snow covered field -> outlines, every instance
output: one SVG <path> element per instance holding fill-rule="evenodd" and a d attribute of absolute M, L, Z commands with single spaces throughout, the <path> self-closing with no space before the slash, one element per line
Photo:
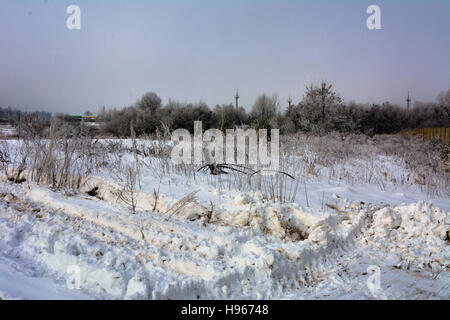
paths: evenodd
<path fill-rule="evenodd" d="M 58 151 L 47 146 L 31 147 L 23 142 L 9 141 L 0 145 L 9 160 L 0 176 L 0 298 L 5 299 L 450 299 L 450 209 L 448 172 L 413 166 L 404 154 L 380 151 L 372 142 L 350 143 L 345 156 L 323 156 L 340 152 L 341 146 L 335 143 L 335 150 L 320 151 L 320 142 L 299 137 L 283 142 L 282 170 L 294 175 L 295 181 L 279 175 L 265 178 L 260 187 L 241 173 L 214 176 L 206 172 L 196 172 L 195 168 L 173 166 L 164 154 L 168 144 L 157 141 L 138 141 L 138 156 L 130 150 L 131 141 L 97 141 L 87 150 L 89 167 L 80 159 L 69 162 L 80 176 L 79 188 L 55 187 L 62 176 L 55 174 L 54 184 L 37 183 L 33 159 Z M 139 163 L 139 175 L 135 192 L 136 214 L 132 214 L 128 197 L 121 196 L 128 183 L 125 169 L 137 159 Z M 18 183 L 9 180 L 19 168 L 25 154 L 27 164 L 20 175 L 25 181 Z"/>

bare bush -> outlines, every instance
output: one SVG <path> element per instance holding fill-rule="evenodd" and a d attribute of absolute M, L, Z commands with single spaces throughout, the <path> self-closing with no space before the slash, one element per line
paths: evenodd
<path fill-rule="evenodd" d="M 122 189 L 118 191 L 118 198 L 127 205 L 131 207 L 132 214 L 136 214 L 137 198 L 138 187 L 137 184 L 137 179 L 138 175 L 134 166 L 128 164 L 124 169 L 123 173 L 124 177 Z"/>

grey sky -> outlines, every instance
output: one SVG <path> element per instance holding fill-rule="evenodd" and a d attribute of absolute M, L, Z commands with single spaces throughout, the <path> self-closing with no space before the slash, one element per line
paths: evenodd
<path fill-rule="evenodd" d="M 277 94 L 284 105 L 290 94 L 296 103 L 301 99 L 306 84 L 323 80 L 331 81 L 347 101 L 370 102 L 389 101 L 404 105 L 408 88 L 411 92 L 413 100 L 434 101 L 439 91 L 450 89 L 450 0 L 329 1 L 270 0 L 211 0 L 111 1 L 1 0 L 0 8 L 0 106 L 11 106 L 27 110 L 45 109 L 54 112 L 80 113 L 86 110 L 97 111 L 102 105 L 119 108 L 134 103 L 145 91 L 156 91 L 165 102 L 170 98 L 183 101 L 203 101 L 211 106 L 233 102 L 234 90 L 239 89 L 242 105 L 249 108 L 260 93 Z M 366 9 L 371 3 L 381 6 L 382 30 L 369 31 L 366 27 Z M 71 3 L 81 7 L 81 30 L 67 30 L 66 25 L 66 9 Z"/>

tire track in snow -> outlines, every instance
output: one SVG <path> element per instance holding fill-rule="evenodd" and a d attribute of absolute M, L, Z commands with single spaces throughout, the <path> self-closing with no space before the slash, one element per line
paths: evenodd
<path fill-rule="evenodd" d="M 234 241 L 239 242 L 235 236 L 212 230 L 207 230 L 207 236 L 197 236 L 193 230 L 188 234 L 187 226 L 183 226 L 183 233 L 177 234 L 180 223 L 173 220 L 169 222 L 163 221 L 164 217 L 155 214 L 148 217 L 152 222 L 152 226 L 158 225 L 160 230 L 143 229 L 146 238 L 142 239 L 142 234 L 138 232 L 137 222 L 131 227 L 129 221 L 120 216 L 118 212 L 95 212 L 90 208 L 84 208 L 79 201 L 74 205 L 58 200 L 56 193 L 55 198 L 51 197 L 51 191 L 44 189 L 37 189 L 41 191 L 31 193 L 31 197 L 25 197 L 21 195 L 20 205 L 24 207 L 30 206 L 31 201 L 40 203 L 43 207 L 54 211 L 51 219 L 58 217 L 59 221 L 53 221 L 63 228 L 67 222 L 73 226 L 75 232 L 87 238 L 97 241 L 107 242 L 117 245 L 122 243 L 122 247 L 134 246 L 140 249 L 138 256 L 147 259 L 151 259 L 157 263 L 158 256 L 162 256 L 164 269 L 169 270 L 192 277 L 198 277 L 208 281 L 220 275 L 218 268 L 214 268 L 214 265 L 206 261 L 216 259 L 219 251 L 214 241 L 219 237 L 226 238 L 225 245 Z M 103 230 L 104 235 L 110 235 L 113 230 L 114 237 L 105 239 L 98 234 Z M 173 232 L 160 231 L 170 228 Z M 187 241 L 184 237 L 184 233 L 189 235 Z M 46 220 L 42 220 L 40 224 L 45 225 Z M 199 244 L 198 238 L 200 238 L 203 244 Z M 96 228 L 87 227 L 94 224 Z M 24 209 L 20 211 L 26 212 L 28 210 Z M 215 229 L 223 227 L 214 227 Z"/>

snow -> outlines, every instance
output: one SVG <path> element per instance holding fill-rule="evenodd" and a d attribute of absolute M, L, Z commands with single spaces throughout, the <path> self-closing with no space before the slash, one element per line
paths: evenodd
<path fill-rule="evenodd" d="M 188 178 L 180 173 L 165 174 L 151 167 L 142 166 L 142 188 L 137 194 L 137 212 L 133 215 L 126 204 L 118 200 L 117 193 L 121 184 L 109 170 L 101 170 L 91 175 L 78 193 L 59 191 L 29 182 L 15 185 L 0 174 L 0 298 L 5 299 L 450 299 L 450 251 L 448 234 L 450 229 L 450 200 L 444 197 L 433 197 L 418 188 L 387 183 L 382 189 L 377 183 L 333 183 L 323 178 L 328 175 L 327 168 L 315 168 L 320 172 L 301 185 L 294 201 L 278 202 L 267 200 L 261 192 L 250 189 L 239 190 L 229 183 L 234 177 L 213 177 L 203 174 Z M 380 270 L 380 287 L 369 286 L 370 278 Z M 183 206 L 177 206 L 181 198 L 195 191 L 195 197 Z M 94 186 L 98 188 L 97 196 L 86 195 Z M 132 155 L 123 155 L 121 162 L 133 161 Z M 159 190 L 158 201 L 154 195 Z"/>

